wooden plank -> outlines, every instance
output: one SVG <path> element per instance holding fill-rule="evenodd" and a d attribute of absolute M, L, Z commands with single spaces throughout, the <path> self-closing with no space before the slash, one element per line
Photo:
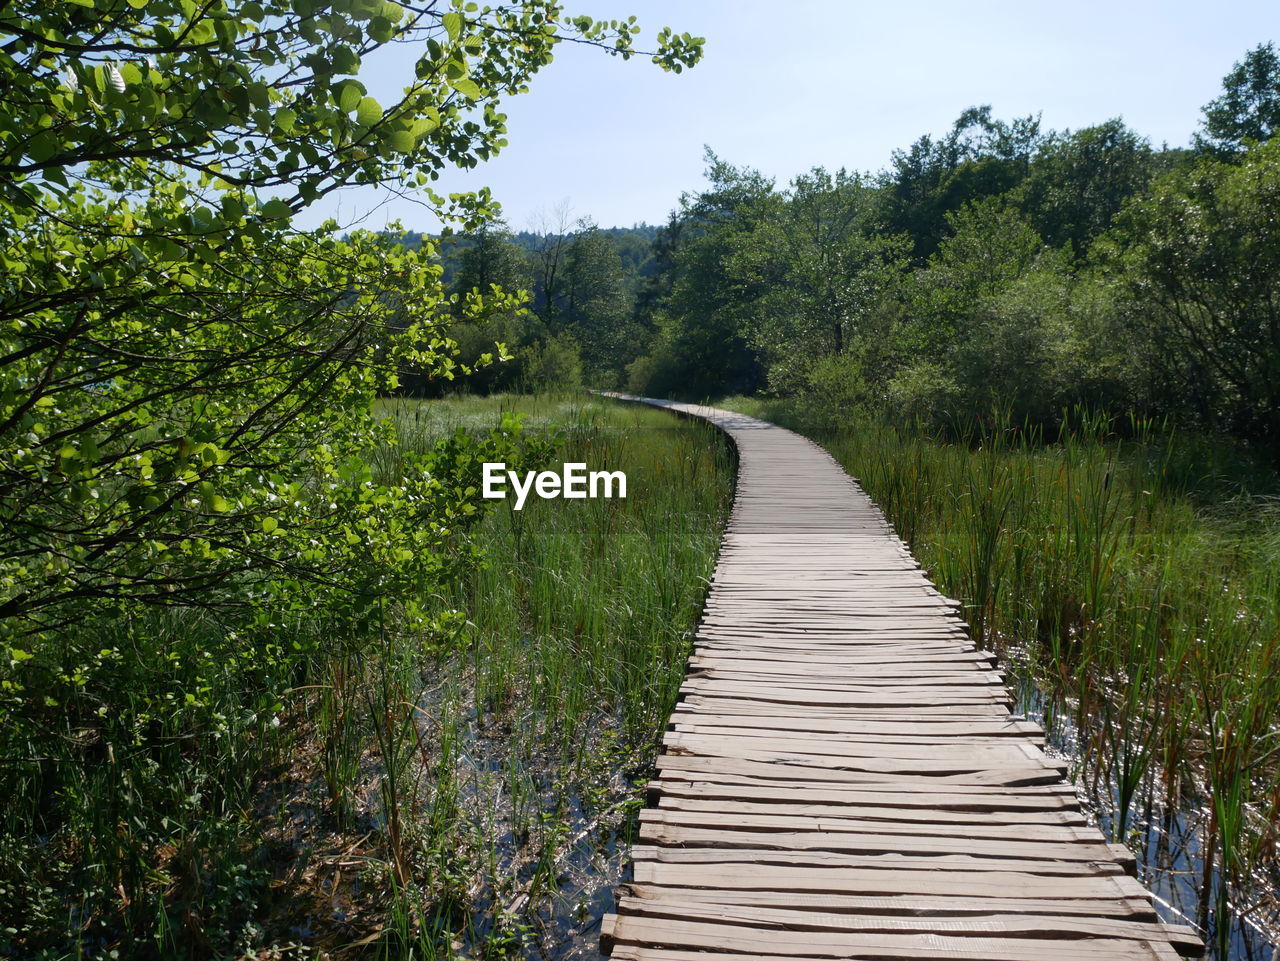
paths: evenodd
<path fill-rule="evenodd" d="M 1189 927 L 1124 919 L 990 912 L 972 916 L 891 917 L 876 915 L 790 910 L 784 908 L 689 901 L 677 903 L 668 899 L 659 900 L 635 898 L 624 901 L 619 908 L 632 916 L 708 922 L 795 932 L 834 932 L 926 934 L 942 930 L 953 936 L 1016 937 L 1057 939 L 1106 938 L 1143 941 L 1164 939 L 1191 956 L 1203 954 L 1203 944 Z"/>
<path fill-rule="evenodd" d="M 796 726 L 784 723 L 771 728 L 765 726 L 767 719 L 739 716 L 728 716 L 721 718 L 689 715 L 676 711 L 672 716 L 669 725 L 671 732 L 678 734 L 774 740 L 782 729 L 789 740 L 802 740 L 812 745 L 823 744 L 835 745 L 860 742 L 882 745 L 908 745 L 929 746 L 935 750 L 964 749 L 966 745 L 993 749 L 1005 742 L 1017 742 L 1041 748 L 1042 736 L 1032 732 L 981 734 L 948 731 L 946 725 L 934 725 L 931 730 L 921 730 L 920 726 L 902 722 L 878 724 L 874 730 L 860 730 L 857 724 L 832 721 L 832 726 L 841 725 L 845 730 L 822 729 L 809 726 L 798 720 Z"/>
<path fill-rule="evenodd" d="M 659 792 L 664 799 L 705 799 L 724 810 L 726 800 L 796 804 L 829 805 L 838 810 L 862 807 L 890 807 L 908 818 L 916 811 L 961 812 L 985 815 L 1012 812 L 1070 812 L 1078 818 L 1078 804 L 1074 792 L 1064 785 L 1049 785 L 1031 790 L 950 785 L 942 787 L 903 791 L 896 784 L 887 788 L 873 785 L 819 784 L 811 782 L 762 781 L 757 779 L 733 777 L 712 780 L 691 775 L 689 780 L 674 777 L 650 783 L 650 789 Z"/>
<path fill-rule="evenodd" d="M 665 846 L 718 848 L 777 849 L 795 852 L 818 851 L 869 855 L 898 853 L 931 856 L 951 854 L 996 859 L 1036 860 L 1090 862 L 1105 861 L 1115 856 L 1104 841 L 1055 842 L 944 836 L 917 837 L 906 834 L 885 834 L 860 831 L 847 833 L 834 830 L 772 831 L 733 830 L 727 827 L 706 828 L 658 821 L 641 824 L 639 834 L 641 841 Z"/>
<path fill-rule="evenodd" d="M 851 717 L 920 719 L 953 717 L 967 720 L 982 717 L 1006 718 L 1010 716 L 1008 705 L 993 700 L 989 703 L 975 702 L 965 704 L 903 705 L 894 703 L 833 705 L 786 704 L 736 692 L 720 693 L 713 689 L 699 692 L 685 692 L 680 708 L 687 710 L 704 709 L 720 713 L 780 715 L 796 715 L 842 719 Z"/>
<path fill-rule="evenodd" d="M 680 903 L 707 903 L 761 906 L 820 911 L 832 914 L 860 914 L 876 916 L 919 915 L 952 916 L 981 915 L 990 913 L 1114 917 L 1149 922 L 1158 921 L 1158 915 L 1150 901 L 1143 897 L 1128 897 L 1115 893 L 1107 897 L 1043 898 L 998 896 L 915 894 L 889 894 L 876 896 L 788 891 L 712 890 L 697 888 L 631 883 L 622 886 L 622 899 L 636 898 L 644 900 Z"/>
<path fill-rule="evenodd" d="M 732 805 L 726 805 L 726 797 L 681 797 L 676 791 L 662 794 L 658 810 L 689 812 L 708 812 L 723 813 L 731 809 L 733 816 L 758 814 L 787 815 L 815 822 L 820 819 L 841 818 L 894 823 L 906 828 L 919 824 L 924 826 L 957 825 L 1084 825 L 1088 822 L 1079 812 L 1060 808 L 1027 811 L 951 810 L 935 804 L 919 807 L 813 803 L 807 803 L 794 796 L 772 801 L 747 801 L 739 795 L 732 796 Z"/>
<path fill-rule="evenodd" d="M 786 930 L 740 924 L 731 925 L 621 914 L 611 930 L 615 945 L 662 946 L 749 953 L 766 957 L 797 957 L 902 959 L 959 958 L 980 961 L 1151 961 L 1156 957 L 1144 941 L 1111 938 L 1103 939 L 1053 940 L 1042 938 L 1000 938 L 993 932 L 968 932 L 946 920 L 937 919 L 939 930 L 946 933 L 914 934 L 854 933 L 808 930 L 801 938 Z M 613 948 L 613 958 L 626 957 Z"/>
<path fill-rule="evenodd" d="M 655 948 L 633 945 L 617 945 L 613 954 L 614 961 L 762 961 L 766 957 L 758 953 L 717 952 L 710 954 L 697 950 Z M 935 953 L 893 954 L 861 954 L 863 961 L 869 958 L 894 960 L 900 958 L 920 958 L 924 961 L 934 961 L 938 959 L 964 959 L 972 956 L 954 953 L 944 947 Z M 1151 953 L 1141 956 L 1154 961 L 1176 961 L 1180 957 L 1167 945 L 1163 945 L 1158 942 L 1148 942 L 1146 946 Z M 1091 955 L 1083 961 L 1112 961 L 1105 955 Z M 792 956 L 790 961 L 818 961 L 818 959 Z M 612 938 L 601 938 L 606 943 L 613 944 Z M 1015 957 L 1012 961 L 1025 961 L 1025 957 Z M 1040 961 L 1040 956 L 1032 954 L 1033 961 Z M 986 961 L 995 956 L 981 955 Z"/>
<path fill-rule="evenodd" d="M 995 768 L 955 772 L 941 771 L 931 774 L 904 771 L 902 765 L 895 766 L 887 762 L 874 763 L 868 760 L 864 765 L 834 762 L 829 766 L 822 766 L 787 762 L 780 759 L 762 760 L 693 756 L 663 755 L 658 758 L 656 764 L 660 772 L 675 771 L 710 773 L 744 774 L 759 778 L 886 785 L 895 788 L 945 785 L 975 784 L 1005 787 L 1054 783 L 1061 779 L 1061 768 L 1028 766 Z"/>
<path fill-rule="evenodd" d="M 815 814 L 810 810 L 780 813 L 746 809 L 746 805 L 737 803 L 716 812 L 668 806 L 641 811 L 640 824 L 664 824 L 717 829 L 738 825 L 745 830 L 813 831 L 822 832 L 889 834 L 922 838 L 937 836 L 953 839 L 975 838 L 1065 842 L 1084 841 L 1095 844 L 1106 843 L 1097 828 L 1058 822 L 1044 823 L 1026 822 L 1006 824 L 988 820 L 923 820 L 899 821 L 888 817 L 874 818 Z"/>
<path fill-rule="evenodd" d="M 675 753 L 700 753 L 705 755 L 750 758 L 766 752 L 785 757 L 813 755 L 835 759 L 846 757 L 916 759 L 938 763 L 944 767 L 970 765 L 976 762 L 986 766 L 1033 764 L 1061 767 L 1061 762 L 1050 759 L 1022 738 L 952 738 L 943 746 L 936 743 L 912 744 L 883 734 L 866 739 L 836 735 L 826 738 L 791 736 L 789 731 L 752 736 L 732 727 L 727 732 L 669 731 L 664 736 L 664 743 Z M 955 755 L 962 755 L 964 760 L 956 761 Z M 949 755 L 951 760 L 937 761 Z"/>
<path fill-rule="evenodd" d="M 828 737 L 891 739 L 899 737 L 924 738 L 943 746 L 959 740 L 979 740 L 994 742 L 1013 737 L 1034 740 L 1043 737 L 1043 729 L 1037 725 L 1007 716 L 993 719 L 948 717 L 919 719 L 885 720 L 874 718 L 831 718 L 775 713 L 766 723 L 758 718 L 735 715 L 716 716 L 709 713 L 689 710 L 681 703 L 672 715 L 671 724 L 679 729 L 716 731 L 720 733 L 766 731 L 772 736 L 782 731 L 797 735 Z"/>
<path fill-rule="evenodd" d="M 1104 896 L 1117 896 L 1104 882 L 1131 882 L 1130 896 L 1145 896 L 1141 886 L 1112 862 L 1065 862 L 949 856 L 863 855 L 759 849 L 680 849 L 636 845 L 634 872 L 635 882 L 723 890 L 791 890 L 805 892 L 869 894 L 904 893 L 1008 897 L 1013 893 L 1046 898 Z"/>

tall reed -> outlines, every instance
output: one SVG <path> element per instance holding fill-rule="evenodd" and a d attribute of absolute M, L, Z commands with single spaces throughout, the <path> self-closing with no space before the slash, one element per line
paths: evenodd
<path fill-rule="evenodd" d="M 536 399 L 497 397 L 389 404 L 403 446 L 424 445 L 456 429 L 488 428 L 507 409 L 523 413 L 527 430 L 553 432 L 557 439 L 556 462 L 585 462 L 589 469 L 623 470 L 627 476 L 626 499 L 529 500 L 518 513 L 511 498 L 497 505 L 478 534 L 486 561 L 472 576 L 436 600 L 441 610 L 465 610 L 468 619 L 452 652 L 427 668 L 432 684 L 454 692 L 448 697 L 431 696 L 419 705 L 433 763 L 419 845 L 440 860 L 447 849 L 465 896 L 450 888 L 438 867 L 423 889 L 434 913 L 422 921 L 422 941 L 437 950 L 452 940 L 494 952 L 558 931 L 556 940 L 594 937 L 584 929 L 620 875 L 627 832 L 675 698 L 732 494 L 732 463 L 726 443 L 707 426 L 678 420 L 665 412 L 573 397 Z M 394 451 L 389 457 L 378 469 L 395 470 Z"/>

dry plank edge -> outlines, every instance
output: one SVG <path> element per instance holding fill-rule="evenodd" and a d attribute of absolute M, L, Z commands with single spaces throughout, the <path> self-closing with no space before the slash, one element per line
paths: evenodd
<path fill-rule="evenodd" d="M 974 647 L 956 601 L 939 593 L 878 509 L 825 451 L 798 435 L 732 412 L 662 401 L 645 401 L 716 424 L 732 438 L 740 453 L 736 498 L 657 772 L 633 854 L 635 875 L 602 925 L 601 947 L 616 961 L 676 961 L 981 959 L 985 961 L 1164 961 L 1204 950 L 1192 929 L 1160 923 L 1149 896 L 1131 876 L 1134 858 L 1086 823 L 1061 763 L 1044 756 L 1042 729 L 1010 714 L 1008 692 L 994 658 Z"/>

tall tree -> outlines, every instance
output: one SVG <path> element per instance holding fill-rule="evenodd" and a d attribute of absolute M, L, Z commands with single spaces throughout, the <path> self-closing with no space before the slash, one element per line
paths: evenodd
<path fill-rule="evenodd" d="M 655 307 L 649 317 L 657 332 L 648 354 L 634 363 L 630 382 L 633 389 L 701 398 L 717 393 L 750 391 L 762 383 L 759 356 L 748 340 L 748 322 L 757 301 L 769 290 L 773 274 L 763 275 L 749 269 L 725 270 L 751 233 L 770 218 L 778 200 L 771 180 L 755 170 L 736 167 L 706 149 L 708 187 L 699 193 L 686 193 L 660 237 L 658 251 L 665 269 L 654 278 Z"/>
<path fill-rule="evenodd" d="M 507 293 L 528 292 L 532 286 L 532 267 L 524 250 L 512 241 L 510 233 L 501 222 L 485 224 L 465 238 L 469 242 L 458 256 L 458 265 L 453 284 L 456 312 L 462 312 L 468 294 L 488 295 L 494 286 Z"/>
<path fill-rule="evenodd" d="M 1249 144 L 1266 142 L 1280 130 L 1280 56 L 1269 41 L 1252 49 L 1223 79 L 1223 94 L 1203 107 L 1203 132 L 1195 134 L 1195 142 L 1198 148 L 1222 158 L 1240 154 Z"/>
<path fill-rule="evenodd" d="M 1007 122 L 992 118 L 990 106 L 970 107 L 959 116 L 946 136 L 936 141 L 926 134 L 906 151 L 894 151 L 891 168 L 884 177 L 887 228 L 912 237 L 916 261 L 923 262 L 935 251 L 947 233 L 946 215 L 967 203 L 1003 193 L 1022 181 L 1041 140 L 1039 117 L 1030 116 Z"/>
<path fill-rule="evenodd" d="M 857 174 L 816 168 L 795 178 L 780 199 L 773 216 L 762 222 L 731 260 L 728 270 L 755 270 L 763 275 L 771 272 L 760 264 L 773 264 L 773 287 L 757 300 L 749 329 L 758 350 L 768 360 L 770 386 L 784 390 L 801 387 L 814 360 L 825 356 L 842 354 L 861 343 L 868 333 L 866 323 L 884 291 L 900 275 L 910 248 L 909 242 L 882 229 L 875 189 Z"/>
<path fill-rule="evenodd" d="M 1150 197 L 1125 209 L 1111 238 L 1111 262 L 1124 268 L 1120 275 L 1145 311 L 1150 336 L 1172 348 L 1161 353 L 1175 378 L 1181 372 L 1180 390 L 1203 399 L 1216 424 L 1273 446 L 1280 433 L 1280 231 L 1274 213 L 1280 206 L 1280 142 L 1273 141 L 1250 150 L 1236 163 L 1206 160 L 1189 173 L 1168 175 L 1155 184 Z"/>
<path fill-rule="evenodd" d="M 563 306 L 558 318 L 564 329 L 572 333 L 581 346 L 583 364 L 589 380 L 609 385 L 626 364 L 633 359 L 637 343 L 631 327 L 633 298 L 625 283 L 620 256 L 610 236 L 588 221 L 581 221 L 570 243 L 564 271 Z"/>
<path fill-rule="evenodd" d="M 1019 191 L 1021 208 L 1049 245 L 1058 246 L 1069 243 L 1078 255 L 1083 255 L 1095 238 L 1105 231 L 1126 200 L 1144 190 L 1152 177 L 1152 152 L 1148 142 L 1115 118 L 1106 123 L 1045 138 Z"/>

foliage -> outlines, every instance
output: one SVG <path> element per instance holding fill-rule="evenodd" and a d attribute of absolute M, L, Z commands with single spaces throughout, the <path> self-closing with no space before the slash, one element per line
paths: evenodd
<path fill-rule="evenodd" d="M 1223 94 L 1204 107 L 1203 133 L 1195 134 L 1196 147 L 1223 159 L 1238 155 L 1249 146 L 1267 141 L 1280 130 L 1280 57 L 1271 41 L 1249 50 L 1243 61 L 1234 65 L 1232 71 L 1223 78 Z"/>
<path fill-rule="evenodd" d="M 1271 226 L 1275 148 L 1267 143 L 1274 54 L 1268 45 L 1252 50 L 1205 113 L 1221 119 L 1225 110 L 1254 132 L 1237 136 L 1228 162 L 1178 149 L 1157 150 L 1117 119 L 1075 131 L 1045 131 L 1034 116 L 1002 122 L 986 106 L 966 109 L 942 138 L 922 137 L 877 177 L 815 168 L 781 189 L 758 172 L 736 167 L 708 151 L 707 186 L 688 196 L 654 243 L 654 274 L 637 299 L 638 316 L 648 336 L 646 350 L 627 368 L 631 390 L 697 396 L 759 390 L 802 399 L 806 407 L 835 422 L 848 404 L 949 425 L 983 419 L 995 404 L 1050 429 L 1081 402 L 1117 414 L 1160 416 L 1262 442 L 1276 435 L 1276 344 Z"/>
<path fill-rule="evenodd" d="M 1030 116 L 1006 122 L 993 118 L 990 106 L 972 107 L 962 113 L 946 136 L 936 141 L 926 134 L 905 151 L 894 151 L 891 168 L 883 177 L 887 229 L 912 238 L 915 258 L 922 261 L 932 254 L 946 234 L 946 215 L 966 203 L 1001 194 L 1020 184 L 1041 141 L 1039 117 Z"/>
<path fill-rule="evenodd" d="M 1094 240 L 1107 229 L 1126 199 L 1144 192 L 1152 174 L 1152 152 L 1149 144 L 1117 119 L 1061 135 L 1046 135 L 1018 192 L 1019 203 L 1028 218 L 1048 244 L 1057 248 L 1067 244 L 1078 255 L 1083 255 Z"/>
<path fill-rule="evenodd" d="M 555 332 L 571 334 L 581 347 L 583 366 L 590 382 L 603 386 L 614 386 L 613 374 L 631 358 L 636 339 L 632 327 L 632 298 L 624 280 L 621 260 L 613 240 L 589 222 L 582 222 L 568 246 L 564 267 L 561 304 L 556 312 Z"/>
<path fill-rule="evenodd" d="M 307 724 L 292 690 L 319 690 L 328 782 L 341 786 L 352 735 L 339 722 L 351 659 L 369 650 L 370 685 L 356 689 L 373 721 L 361 733 L 378 746 L 380 821 L 368 828 L 396 883 L 407 879 L 404 784 L 415 658 L 456 630 L 460 616 L 427 600 L 475 561 L 467 536 L 482 514 L 476 477 L 480 460 L 537 460 L 515 423 L 402 455 L 398 474 L 377 475 L 370 454 L 396 445 L 394 430 L 372 412 L 377 395 L 396 389 L 406 368 L 438 381 L 466 372 L 443 328 L 516 309 L 515 299 L 490 288 L 452 308 L 429 242 L 400 246 L 387 237 L 294 229 L 293 214 L 353 183 L 420 189 L 434 211 L 474 229 L 495 210 L 487 194 L 439 196 L 429 186 L 444 168 L 471 167 L 506 145 L 501 98 L 521 92 L 562 40 L 634 56 L 635 20 L 597 22 L 541 0 L 489 9 L 466 3 L 412 5 L 380 0 L 73 0 L 0 3 L 0 742 L 0 788 L 8 799 L 0 841 L 4 953 L 228 954 L 269 897 L 270 870 L 253 789 L 277 753 L 280 719 Z M 400 94 L 381 104 L 356 77 L 361 67 L 408 43 L 418 53 Z M 698 59 L 702 40 L 662 30 L 653 60 L 676 72 Z M 342 824 L 349 801 L 335 788 L 331 814 Z"/>
<path fill-rule="evenodd" d="M 1280 427 L 1280 311 L 1277 305 L 1277 279 L 1280 275 L 1280 239 L 1273 213 L 1280 200 L 1280 144 L 1271 143 L 1253 148 L 1236 164 L 1205 159 L 1189 173 L 1168 175 L 1155 185 L 1150 196 L 1128 207 L 1113 240 L 1113 262 L 1141 308 L 1146 334 L 1172 347 L 1163 362 L 1201 402 L 1209 424 L 1261 441 L 1274 440 Z"/>
<path fill-rule="evenodd" d="M 334 530 L 362 527 L 358 516 L 325 507 L 318 517 L 301 513 L 306 491 L 360 480 L 353 458 L 374 439 L 366 408 L 377 391 L 395 387 L 395 365 L 412 361 L 439 378 L 451 375 L 450 351 L 434 320 L 441 298 L 424 255 L 394 255 L 374 239 L 295 234 L 288 225 L 291 213 L 346 183 L 428 183 L 444 165 L 472 166 L 504 143 L 498 97 L 521 90 L 564 34 L 630 56 L 635 25 L 576 18 L 561 28 L 558 6 L 536 2 L 495 10 L 413 8 L 371 0 L 332 9 L 307 2 L 186 3 L 103 0 L 101 4 L 16 2 L 0 9 L 0 85 L 12 92 L 0 113 L 0 253 L 7 278 L 0 293 L 4 365 L 0 392 L 6 540 L 0 548 L 0 609 L 9 635 L 37 632 L 83 616 L 87 603 L 220 603 L 231 580 L 281 573 L 298 582 L 346 583 L 343 553 L 316 550 Z M 398 102 L 383 108 L 354 77 L 363 61 L 394 40 L 422 42 L 414 77 Z M 698 40 L 665 32 L 655 59 L 673 70 L 697 58 Z M 445 198 L 428 193 L 435 206 L 482 214 L 486 196 Z M 376 345 L 372 332 L 393 326 L 402 334 Z M 415 517 L 414 497 L 406 493 L 398 509 Z M 286 477 L 282 466 L 295 464 L 302 477 Z"/>

